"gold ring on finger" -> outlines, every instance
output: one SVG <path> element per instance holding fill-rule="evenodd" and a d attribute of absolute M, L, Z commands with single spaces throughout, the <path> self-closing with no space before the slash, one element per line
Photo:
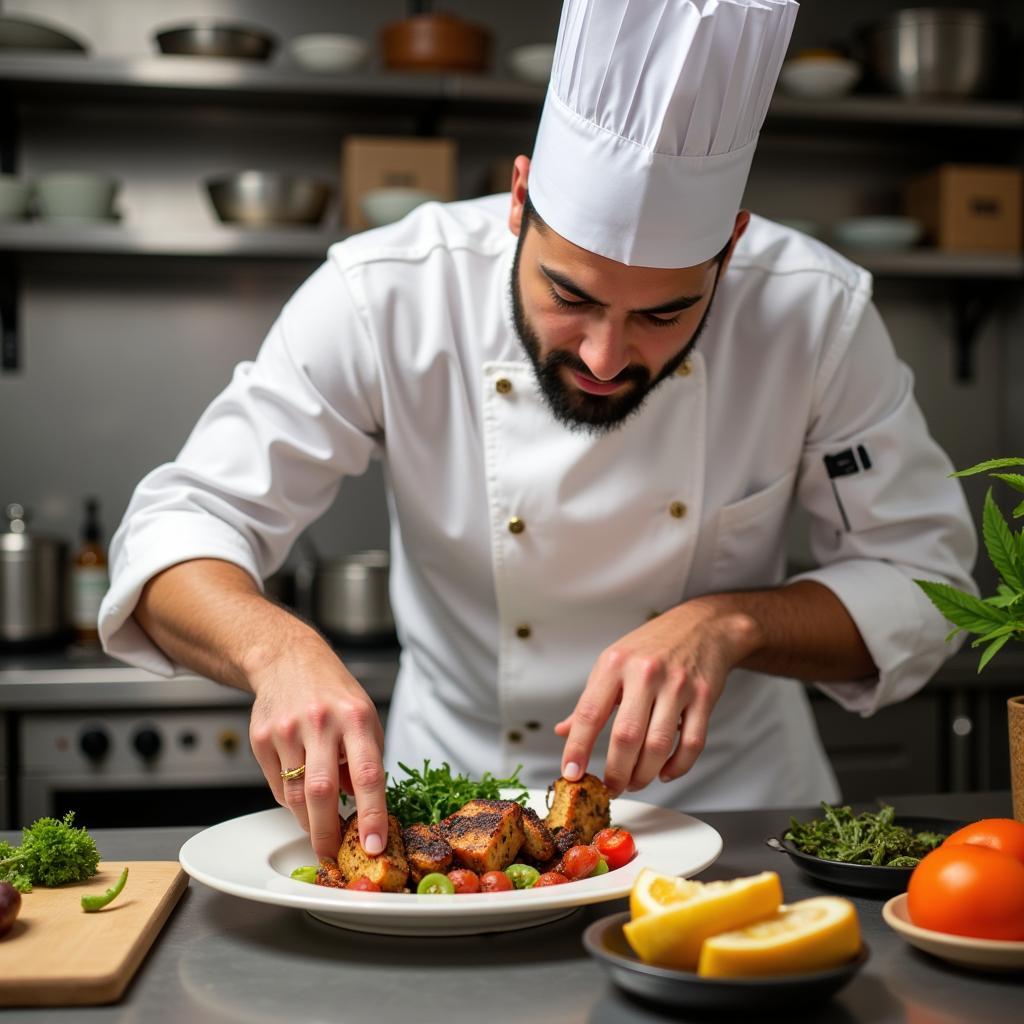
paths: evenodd
<path fill-rule="evenodd" d="M 306 767 L 304 763 L 295 768 L 281 771 L 280 776 L 283 780 L 290 781 L 300 779 L 303 777 Z"/>

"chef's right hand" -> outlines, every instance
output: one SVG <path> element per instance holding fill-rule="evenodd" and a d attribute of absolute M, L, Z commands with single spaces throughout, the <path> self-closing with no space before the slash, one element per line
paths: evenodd
<path fill-rule="evenodd" d="M 248 679 L 255 694 L 249 729 L 251 746 L 278 803 L 289 808 L 310 838 L 317 857 L 337 857 L 340 844 L 338 805 L 339 789 L 355 797 L 361 845 L 368 855 L 380 854 L 387 845 L 388 825 L 382 757 L 384 733 L 372 701 L 329 646 L 316 635 L 288 647 Z M 281 772 L 306 765 L 301 778 L 284 781 Z"/>

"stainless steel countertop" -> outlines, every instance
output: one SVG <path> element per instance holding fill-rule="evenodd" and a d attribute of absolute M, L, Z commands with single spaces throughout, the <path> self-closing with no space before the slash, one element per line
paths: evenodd
<path fill-rule="evenodd" d="M 626 909 L 624 900 L 583 909 L 558 923 L 516 932 L 474 937 L 421 940 L 364 935 L 331 928 L 298 911 L 232 898 L 192 881 L 120 1004 L 108 1007 L 5 1010 L 4 1023 L 145 1021 L 149 1024 L 184 1021 L 265 1024 L 344 1021 L 348 1024 L 392 1024 L 404 1020 L 453 1024 L 557 1022 L 561 1024 L 647 1024 L 691 1019 L 631 1000 L 612 986 L 600 965 L 587 956 L 579 939 L 585 926 L 600 916 Z M 960 971 L 911 948 L 880 919 L 882 899 L 854 896 L 871 958 L 858 976 L 829 1003 L 785 1016 L 787 1021 L 820 1024 L 904 1024 L 908 1021 L 940 1021 L 944 1024 L 1019 1024 L 1019 977 Z M 725 879 L 773 868 L 780 874 L 788 901 L 828 892 L 763 845 L 764 837 L 785 827 L 790 813 L 813 814 L 806 808 L 700 814 L 724 836 L 725 848 L 719 861 L 699 876 L 702 880 Z M 196 829 L 95 830 L 104 859 L 175 859 L 180 846 Z M 1010 810 L 1009 793 L 924 797 L 919 810 L 913 797 L 900 797 L 899 809 L 905 813 L 937 813 L 950 817 L 1006 816 Z M 15 841 L 17 833 L 0 834 Z"/>
<path fill-rule="evenodd" d="M 251 703 L 251 695 L 192 673 L 168 678 L 126 665 L 96 650 L 69 648 L 51 652 L 15 655 L 0 655 L 0 710 L 51 710 L 76 708 L 103 709 L 243 706 Z M 386 648 L 353 648 L 339 651 L 339 656 L 377 704 L 389 703 L 398 669 L 400 650 L 396 647 Z"/>

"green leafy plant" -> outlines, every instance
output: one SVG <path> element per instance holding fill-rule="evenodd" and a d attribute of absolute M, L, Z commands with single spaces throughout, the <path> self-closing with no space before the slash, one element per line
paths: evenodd
<path fill-rule="evenodd" d="M 521 804 L 526 804 L 528 794 L 517 776 L 522 766 L 518 766 L 509 778 L 497 778 L 487 771 L 479 781 L 461 774 L 453 775 L 447 761 L 438 768 L 431 768 L 429 760 L 425 760 L 422 771 L 398 763 L 409 778 L 389 781 L 386 794 L 388 809 L 405 826 L 415 823 L 434 824 L 460 809 L 464 804 L 473 799 L 500 799 L 502 789 L 521 789 L 512 799 Z"/>
<path fill-rule="evenodd" d="M 18 848 L 0 840 L 0 880 L 8 881 L 22 893 L 31 892 L 33 885 L 49 887 L 85 880 L 95 874 L 100 857 L 96 844 L 85 828 L 73 827 L 74 812 L 68 811 L 62 820 L 44 816 L 24 829 L 22 843 Z"/>
<path fill-rule="evenodd" d="M 915 581 L 945 618 L 956 627 L 947 638 L 947 642 L 962 631 L 975 635 L 972 647 L 985 646 L 978 667 L 979 674 L 1001 648 L 1011 640 L 1024 638 L 1024 529 L 1013 532 L 994 499 L 991 486 L 986 493 L 982 518 L 982 536 L 988 555 L 1000 578 L 996 595 L 981 599 L 943 583 L 919 579 Z M 984 473 L 1004 482 L 1019 493 L 1024 493 L 1024 474 L 1001 471 L 1024 465 L 1024 458 L 1000 458 L 985 461 L 951 475 L 958 478 Z M 1011 511 L 1015 520 L 1024 517 L 1024 500 Z"/>

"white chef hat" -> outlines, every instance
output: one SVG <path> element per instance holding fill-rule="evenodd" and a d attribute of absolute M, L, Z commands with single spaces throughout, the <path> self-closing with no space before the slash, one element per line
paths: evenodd
<path fill-rule="evenodd" d="M 690 267 L 717 255 L 731 235 L 760 131 L 789 41 L 798 6 L 795 0 L 564 0 L 553 68 L 530 169 L 529 194 L 536 211 L 554 230 L 577 245 L 624 264 L 655 267 Z"/>

